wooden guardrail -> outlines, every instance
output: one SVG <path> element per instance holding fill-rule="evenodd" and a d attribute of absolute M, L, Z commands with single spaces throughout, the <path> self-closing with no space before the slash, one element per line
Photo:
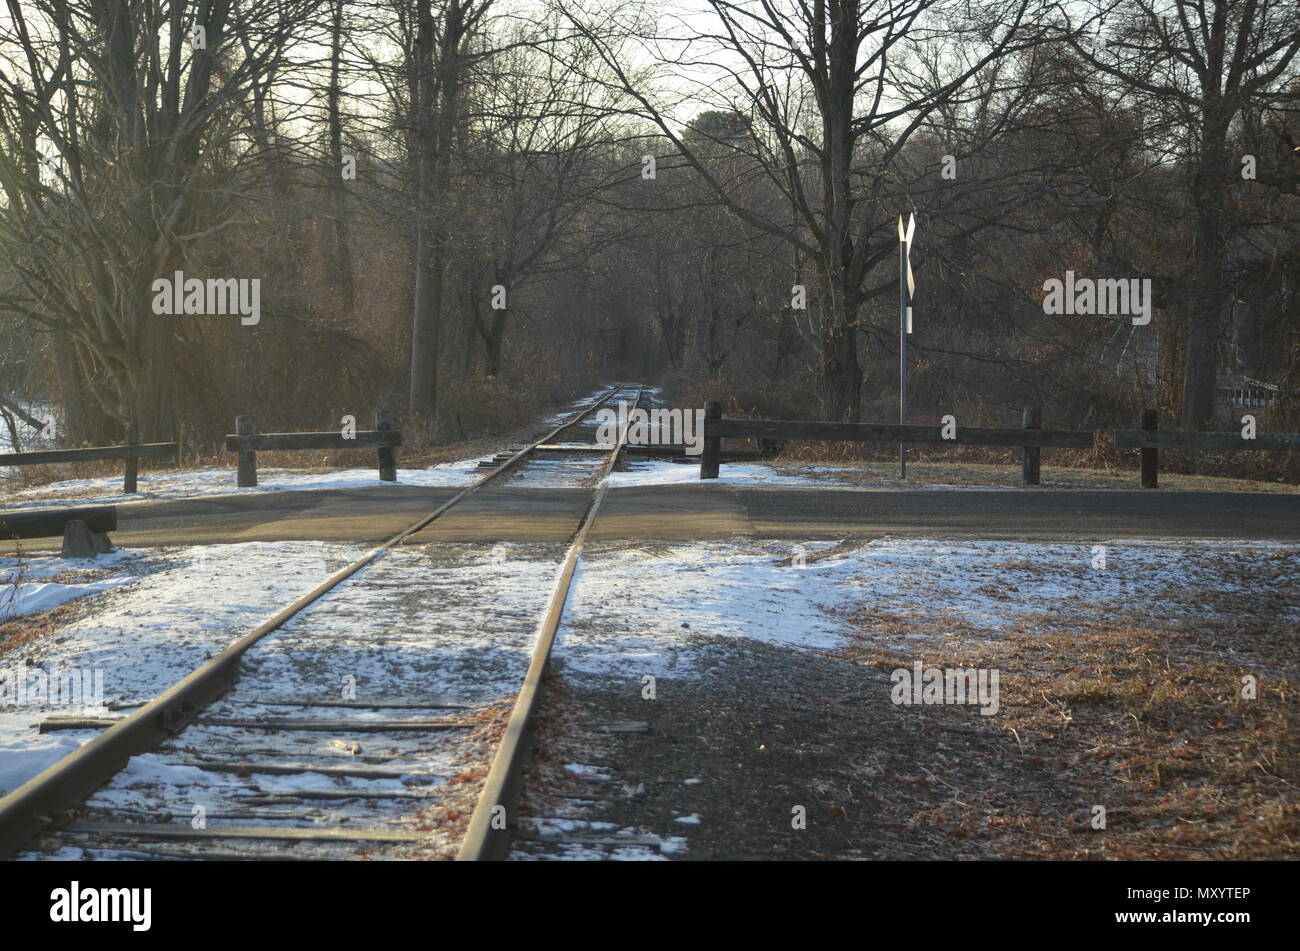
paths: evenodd
<path fill-rule="evenodd" d="M 256 451 L 378 449 L 378 477 L 384 481 L 396 481 L 396 450 L 401 444 L 401 432 L 394 427 L 394 418 L 389 411 L 381 410 L 375 416 L 375 431 L 359 431 L 345 436 L 343 431 L 257 434 L 255 416 L 245 415 L 236 417 L 236 434 L 226 435 L 226 450 L 238 453 L 237 484 L 240 488 L 257 486 Z"/>
<path fill-rule="evenodd" d="M 787 441 L 819 440 L 913 444 L 1023 447 L 1022 480 L 1024 485 L 1039 485 L 1041 448 L 1091 449 L 1096 434 L 1087 430 L 1041 430 L 1041 415 L 1038 407 L 1025 408 L 1022 428 L 952 427 L 952 436 L 944 436 L 945 426 L 831 422 L 724 419 L 717 402 L 708 402 L 705 411 L 703 448 L 701 458 L 701 479 L 718 478 L 722 438 L 773 439 Z M 1245 436 L 1238 432 L 1159 431 L 1156 410 L 1144 409 L 1138 430 L 1113 430 L 1116 448 L 1141 450 L 1140 475 L 1142 488 L 1158 488 L 1158 449 L 1221 451 L 1229 450 L 1284 451 L 1300 450 L 1300 434 L 1264 433 Z"/>
<path fill-rule="evenodd" d="M 1214 451 L 1289 451 L 1300 450 L 1300 434 L 1272 433 L 1260 433 L 1247 437 L 1235 432 L 1158 431 L 1158 413 L 1151 409 L 1144 409 L 1141 418 L 1141 428 L 1136 430 L 1114 430 L 1114 440 L 1118 449 L 1141 449 L 1141 483 L 1143 488 L 1158 488 L 1158 450 L 1163 449 Z"/>
<path fill-rule="evenodd" d="M 144 458 L 177 458 L 179 450 L 176 442 L 140 444 L 135 442 L 135 424 L 126 424 L 126 445 L 37 451 L 0 454 L 0 467 L 32 465 L 47 465 L 116 459 L 125 460 L 123 483 L 125 493 L 137 492 L 138 470 L 138 460 Z"/>
<path fill-rule="evenodd" d="M 86 506 L 58 509 L 45 509 L 5 512 L 0 512 L 0 539 L 7 540 L 63 536 L 62 557 L 89 557 L 111 550 L 111 543 L 106 533 L 117 530 L 117 511 L 115 506 Z"/>
<path fill-rule="evenodd" d="M 701 457 L 701 479 L 718 478 L 722 438 L 759 438 L 793 441 L 814 440 L 914 444 L 1023 447 L 1022 478 L 1025 485 L 1039 485 L 1041 448 L 1090 449 L 1094 443 L 1094 432 L 1078 430 L 1045 430 L 1041 428 L 1041 413 L 1036 407 L 1026 407 L 1022 429 L 925 425 L 731 419 L 722 418 L 719 404 L 711 401 L 705 407 L 704 439 Z"/>

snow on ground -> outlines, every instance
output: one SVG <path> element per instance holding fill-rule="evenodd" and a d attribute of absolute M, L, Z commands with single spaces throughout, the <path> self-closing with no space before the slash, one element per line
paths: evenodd
<path fill-rule="evenodd" d="M 79 742 L 67 735 L 59 733 L 39 734 L 30 725 L 35 718 L 31 712 L 17 713 L 0 704 L 0 794 L 13 790 L 78 748 Z"/>
<path fill-rule="evenodd" d="M 19 616 L 45 612 L 74 599 L 96 594 L 136 580 L 136 575 L 129 569 L 141 556 L 131 552 L 117 550 L 94 559 L 67 559 L 51 556 L 13 558 L 0 556 L 0 624 Z M 33 579 L 51 578 L 68 572 L 78 572 L 79 580 L 66 583 Z M 94 577 L 81 577 L 88 574 Z"/>
<path fill-rule="evenodd" d="M 538 558 L 532 546 L 460 546 L 392 551 L 267 636 L 245 654 L 237 687 L 204 713 L 215 718 L 305 717 L 339 723 L 336 731 L 262 733 L 199 721 L 155 752 L 138 757 L 86 802 L 92 810 L 177 821 L 201 806 L 211 823 L 265 824 L 279 821 L 274 811 L 248 819 L 245 798 L 308 791 L 356 793 L 354 798 L 292 808 L 297 822 L 407 829 L 413 812 L 429 801 L 429 790 L 465 772 L 467 755 L 463 731 L 386 731 L 377 735 L 347 729 L 370 720 L 441 717 L 454 713 L 427 706 L 420 710 L 362 710 L 284 705 L 283 701 L 350 699 L 411 703 L 458 702 L 470 705 L 502 700 L 516 692 L 528 665 L 541 611 L 558 569 L 558 549 L 546 548 Z M 267 761 L 283 765 L 379 764 L 396 774 L 390 777 L 335 776 L 309 772 L 287 774 L 212 772 L 199 767 L 214 762 Z M 362 553 L 329 544 L 300 545 L 279 560 L 308 573 L 325 561 L 320 577 Z M 214 548 L 222 575 L 256 561 L 268 570 L 260 546 L 236 545 Z M 310 846 L 313 858 L 355 858 L 355 848 L 347 845 Z M 376 847 L 367 853 L 395 857 L 397 848 Z M 100 850 L 98 858 L 133 857 L 113 850 Z M 277 607 L 287 599 L 277 595 L 267 607 Z"/>
<path fill-rule="evenodd" d="M 68 559 L 50 556 L 14 558 L 0 556 L 0 623 L 25 615 L 45 612 L 69 601 L 108 590 L 136 580 L 136 576 L 130 569 L 131 564 L 140 558 L 137 554 L 118 550 L 95 559 Z M 79 573 L 78 580 L 65 583 L 37 580 L 57 576 L 68 572 Z M 81 577 L 87 574 L 94 575 L 90 578 Z"/>
<path fill-rule="evenodd" d="M 437 560 L 419 549 L 392 551 L 321 599 L 246 653 L 238 691 L 211 711 L 218 715 L 288 715 L 293 708 L 263 706 L 254 700 L 340 697 L 348 686 L 358 699 L 379 698 L 413 701 L 437 696 L 475 705 L 515 694 L 526 670 L 539 618 L 559 565 L 558 552 L 548 550 L 539 559 L 529 546 L 500 545 L 485 550 L 480 546 L 440 546 Z M 365 552 L 365 548 L 313 542 L 282 542 L 211 546 L 149 553 L 132 583 L 98 596 L 92 613 L 5 655 L 0 667 L 26 666 L 26 670 L 103 670 L 103 701 L 137 703 L 154 697 L 239 636 Z M 17 709 L 0 694 L 0 749 L 7 759 L 4 788 L 11 788 L 49 765 L 55 747 L 32 727 L 46 715 L 70 712 L 66 706 L 31 702 Z M 151 774 L 145 759 L 127 786 L 156 788 L 174 783 L 167 773 Z M 93 737 L 94 730 L 57 734 L 64 752 Z M 186 732 L 187 741 L 202 735 L 202 726 Z M 35 570 L 51 573 L 55 566 L 39 564 Z"/>
<path fill-rule="evenodd" d="M 866 491 L 900 488 L 894 483 L 866 486 L 855 480 L 862 471 L 852 466 L 805 466 L 777 463 L 724 463 L 720 466 L 718 479 L 700 480 L 698 460 L 693 460 L 692 464 L 670 462 L 663 459 L 641 459 L 632 454 L 628 471 L 615 471 L 608 477 L 611 487 L 633 487 L 690 484 L 722 484 L 824 488 L 860 488 Z M 1020 491 L 1020 486 L 1000 484 L 960 484 L 914 481 L 902 486 L 908 489 L 957 490 Z"/>
<path fill-rule="evenodd" d="M 117 549 L 111 552 L 96 556 L 93 560 L 79 559 L 66 559 L 55 556 L 0 557 L 0 584 L 11 584 L 18 580 L 26 581 L 35 578 L 48 578 L 70 571 L 100 570 L 117 566 L 124 562 L 132 562 L 141 556 L 137 553 L 129 550 Z"/>
<path fill-rule="evenodd" d="M 611 383 L 606 383 L 598 390 L 569 404 L 564 410 L 544 420 L 543 426 L 555 427 L 580 410 L 591 406 L 615 384 Z M 646 388 L 646 393 L 657 395 L 662 391 L 658 387 Z"/>
<path fill-rule="evenodd" d="M 323 542 L 276 542 L 158 551 L 139 557 L 145 564 L 135 582 L 99 596 L 88 614 L 62 627 L 56 635 L 32 641 L 4 657 L 7 663 L 24 662 L 33 665 L 105 669 L 105 699 L 121 701 L 155 696 L 267 616 L 323 580 L 331 571 L 323 556 Z M 66 564 L 84 567 L 86 563 L 70 559 Z M 353 546 L 350 550 L 358 557 L 365 549 Z"/>
<path fill-rule="evenodd" d="M 123 494 L 121 476 L 60 481 L 0 497 L 0 507 L 7 509 L 41 508 L 64 502 L 109 504 L 288 491 L 375 488 L 389 486 L 464 487 L 486 474 L 475 467 L 484 456 L 420 469 L 398 468 L 396 483 L 380 481 L 374 468 L 321 472 L 307 472 L 268 468 L 259 469 L 257 487 L 237 488 L 234 468 L 219 468 L 149 472 L 140 475 L 137 494 Z M 701 482 L 697 465 L 674 464 L 656 460 L 633 460 L 631 471 L 611 473 L 610 484 L 614 487 L 678 484 L 682 483 L 805 486 L 849 485 L 762 464 L 724 464 L 719 479 Z M 595 471 L 602 456 L 535 460 L 507 480 L 512 487 L 546 488 L 575 485 L 575 471 L 580 478 Z"/>
<path fill-rule="evenodd" d="M 237 487 L 234 468 L 216 468 L 149 472 L 139 475 L 137 494 L 123 494 L 121 476 L 61 481 L 4 496 L 0 504 L 7 509 L 43 507 L 69 497 L 78 502 L 105 504 L 283 491 L 369 488 L 397 485 L 425 487 L 458 487 L 470 484 L 483 474 L 474 470 L 479 459 L 469 459 L 420 469 L 397 469 L 397 483 L 380 481 L 376 468 L 343 470 L 331 472 L 306 472 L 269 468 L 258 469 L 258 486 L 243 488 Z"/>
<path fill-rule="evenodd" d="M 799 649 L 833 648 L 845 642 L 848 610 L 878 605 L 882 616 L 914 616 L 922 630 L 930 623 L 956 624 L 994 638 L 1030 614 L 1053 610 L 1066 619 L 1074 606 L 1096 613 L 1140 605 L 1154 614 L 1190 611 L 1180 593 L 1249 591 L 1251 564 L 1273 561 L 1280 583 L 1296 588 L 1300 557 L 1295 548 L 1273 543 L 1113 543 L 1106 546 L 1106 569 L 1094 569 L 1094 545 L 885 539 L 846 549 L 828 543 L 706 542 L 631 548 L 601 546 L 587 550 L 579 566 L 554 656 L 573 674 L 639 680 L 642 675 L 699 677 L 697 642 L 708 638 L 755 639 Z M 343 677 L 353 677 L 358 696 L 445 697 L 478 704 L 516 691 L 559 560 L 557 552 L 505 544 L 494 546 L 438 546 L 438 559 L 421 550 L 396 550 L 326 596 L 248 654 L 240 689 L 245 696 L 316 697 L 337 694 Z M 363 547 L 280 541 L 117 555 L 103 569 L 109 581 L 72 586 L 96 590 L 92 612 L 9 653 L 2 665 L 104 671 L 104 701 L 136 702 L 154 697 L 260 621 L 363 553 Z M 26 710 L 0 709 L 0 748 L 11 754 L 22 747 L 43 763 L 52 742 L 28 727 L 56 708 L 39 705 Z M 80 560 L 24 559 L 28 579 L 86 566 Z M 881 633 L 882 646 L 901 647 L 913 636 Z M 16 561 L 5 558 L 0 571 L 14 572 Z"/>
<path fill-rule="evenodd" d="M 103 671 L 103 702 L 151 698 L 173 684 L 258 621 L 319 582 L 331 572 L 322 558 L 320 542 L 259 543 L 151 553 L 117 553 L 111 569 L 132 568 L 134 576 L 96 596 L 92 610 L 49 636 L 32 640 L 0 658 L 0 672 L 23 668 L 29 671 Z M 78 712 L 69 706 L 30 702 L 18 708 L 12 694 L 0 693 L 0 748 L 8 759 L 22 754 L 30 766 L 9 768 L 0 787 L 12 789 L 16 778 L 27 779 L 43 768 L 50 737 L 38 734 L 32 726 L 48 714 Z M 35 558 L 22 560 L 35 573 L 56 574 L 60 571 L 85 570 L 90 563 L 81 559 Z M 94 733 L 57 734 L 59 743 L 87 741 Z M 4 559 L 15 572 L 14 559 Z"/>
<path fill-rule="evenodd" d="M 693 464 L 675 463 L 659 460 L 641 460 L 634 456 L 629 471 L 612 472 L 608 478 L 611 487 L 632 487 L 692 483 L 707 485 L 712 484 L 732 484 L 778 486 L 826 486 L 849 485 L 850 483 L 814 479 L 811 475 L 762 463 L 728 463 L 720 466 L 719 477 L 713 480 L 700 480 L 698 462 Z"/>
<path fill-rule="evenodd" d="M 536 843 L 545 847 L 547 851 L 539 853 L 516 847 L 511 852 L 511 861 L 669 861 L 668 856 L 686 851 L 688 841 L 683 837 L 648 834 L 629 827 L 621 827 L 611 822 L 564 817 L 523 817 L 520 822 L 536 836 Z M 602 840 L 604 847 L 583 843 L 581 836 L 593 836 Z M 619 844 L 620 839 L 628 840 L 626 845 Z"/>
<path fill-rule="evenodd" d="M 985 637 L 996 637 L 1027 617 L 1054 610 L 1065 624 L 1074 608 L 1093 615 L 1140 607 L 1155 615 L 1213 608 L 1188 609 L 1182 596 L 1189 591 L 1250 593 L 1257 577 L 1272 574 L 1296 591 L 1294 614 L 1300 620 L 1300 549 L 1274 543 L 1154 543 L 1122 541 L 1105 545 L 1106 569 L 1092 568 L 1099 551 L 1093 545 L 1002 542 L 941 542 L 888 538 L 845 550 L 830 543 L 706 542 L 632 549 L 607 546 L 585 552 L 554 655 L 573 674 L 638 681 L 644 675 L 698 677 L 701 650 L 693 643 L 705 638 L 734 638 L 742 651 L 745 637 L 795 648 L 829 648 L 845 643 L 847 611 L 878 606 L 882 615 L 915 617 L 918 630 L 934 624 L 960 625 Z M 903 643 L 882 630 L 882 646 L 898 647 L 925 634 L 904 635 Z"/>
<path fill-rule="evenodd" d="M 233 468 L 156 471 L 139 475 L 139 492 L 128 495 L 121 492 L 121 477 L 67 480 L 0 496 L 0 507 L 7 509 L 42 508 L 65 502 L 111 504 L 285 491 L 376 488 L 394 485 L 455 488 L 469 485 L 486 474 L 476 466 L 491 455 L 418 469 L 398 468 L 396 483 L 379 481 L 376 469 L 355 469 L 330 472 L 309 472 L 268 468 L 258 469 L 259 486 L 237 488 Z M 673 463 L 660 459 L 642 459 L 632 456 L 627 471 L 611 472 L 607 482 L 614 488 L 692 484 L 705 486 L 717 484 L 822 488 L 857 487 L 856 483 L 843 476 L 843 467 L 800 467 L 762 463 L 732 463 L 722 465 L 717 480 L 700 480 L 698 464 Z M 574 454 L 569 457 L 536 459 L 510 476 L 505 483 L 513 487 L 536 488 L 570 487 L 596 470 L 603 456 Z M 914 489 L 991 490 L 1016 491 L 1016 486 L 989 485 L 985 486 L 918 482 L 907 486 Z"/>
<path fill-rule="evenodd" d="M 469 703 L 487 702 L 514 694 L 521 683 L 543 608 L 559 566 L 558 552 L 539 560 L 517 557 L 527 546 L 500 544 L 488 550 L 480 546 L 455 546 L 451 559 L 435 561 L 422 551 L 395 551 L 336 589 L 287 624 L 246 662 L 240 691 L 304 697 L 338 693 L 341 683 L 324 675 L 353 676 L 358 697 L 451 697 Z M 329 667 L 324 671 L 312 653 L 321 642 L 330 644 Z"/>
<path fill-rule="evenodd" d="M 844 646 L 856 611 L 856 633 L 891 648 L 921 647 L 925 631 L 960 626 L 978 637 L 1001 637 L 1022 620 L 1063 625 L 1082 612 L 1095 617 L 1137 607 L 1156 614 L 1212 612 L 1208 598 L 1190 607 L 1187 594 L 1250 593 L 1262 578 L 1297 589 L 1300 549 L 1277 543 L 1108 543 L 1101 569 L 1095 545 L 885 539 L 860 543 L 711 542 L 590 548 L 581 560 L 553 657 L 570 676 L 637 682 L 644 676 L 702 678 L 721 638 L 741 656 L 750 638 L 804 651 Z M 357 697 L 420 701 L 432 697 L 473 704 L 498 700 L 518 690 L 559 560 L 559 546 L 439 545 L 393 551 L 266 638 L 247 654 L 238 688 L 209 712 L 217 716 L 308 715 L 308 710 L 265 704 L 263 700 L 337 697 L 349 686 Z M 365 552 L 362 547 L 310 542 L 278 542 L 115 554 L 98 570 L 101 577 L 123 579 L 92 594 L 84 615 L 7 653 L 0 668 L 102 670 L 105 701 L 139 703 L 156 695 L 259 622 Z M 168 808 L 182 818 L 200 788 L 205 809 L 235 811 L 249 784 L 236 774 L 200 774 L 185 760 L 217 745 L 220 728 L 195 725 L 167 752 L 140 757 L 92 800 L 94 805 L 158 816 Z M 70 712 L 67 706 L 29 702 L 20 708 L 0 690 L 0 789 L 12 789 L 94 736 L 94 730 L 40 735 L 33 726 L 46 715 Z M 263 793 L 300 789 L 405 789 L 444 782 L 465 760 L 447 732 L 404 745 L 402 778 L 364 780 L 307 774 L 256 779 Z M 43 558 L 0 561 L 0 572 L 26 572 L 24 583 L 88 567 L 85 561 Z M 306 757 L 331 756 L 326 733 L 289 752 Z M 631 845 L 614 857 L 645 858 L 654 850 Z M 398 799 L 382 809 L 398 823 L 404 808 Z M 586 848 L 564 846 L 569 857 L 595 857 Z M 329 809 L 319 821 L 334 821 L 347 810 Z M 1300 596 L 1290 610 L 1300 625 Z"/>
<path fill-rule="evenodd" d="M 838 624 L 820 606 L 834 596 L 834 577 L 830 571 L 796 572 L 779 563 L 780 550 L 769 546 L 728 543 L 688 543 L 650 552 L 640 548 L 588 550 L 579 565 L 574 588 L 569 597 L 557 655 L 565 659 L 568 671 L 629 675 L 690 673 L 691 655 L 677 649 L 698 634 L 772 640 L 805 647 L 830 647 L 837 643 Z"/>
<path fill-rule="evenodd" d="M 98 593 L 135 580 L 133 576 L 121 576 L 80 584 L 64 584 L 52 582 L 22 582 L 11 584 L 0 590 L 0 622 L 14 617 L 47 611 L 71 600 Z"/>

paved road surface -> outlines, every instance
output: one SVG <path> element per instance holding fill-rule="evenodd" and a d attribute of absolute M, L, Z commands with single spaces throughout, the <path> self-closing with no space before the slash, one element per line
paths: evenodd
<path fill-rule="evenodd" d="M 593 532 L 594 539 L 677 540 L 740 538 L 809 540 L 883 534 L 945 538 L 1081 540 L 1116 538 L 1186 538 L 1300 541 L 1300 495 L 1175 492 L 1040 490 L 892 490 L 689 485 L 611 489 Z M 456 490 L 390 486 L 347 490 L 273 492 L 182 501 L 142 502 L 119 506 L 119 530 L 112 536 L 116 544 L 129 547 L 316 539 L 374 544 L 398 532 L 451 496 Z M 571 535 L 592 494 L 583 489 L 487 488 L 471 496 L 416 536 L 414 541 L 563 541 Z M 53 538 L 41 547 L 58 547 Z"/>

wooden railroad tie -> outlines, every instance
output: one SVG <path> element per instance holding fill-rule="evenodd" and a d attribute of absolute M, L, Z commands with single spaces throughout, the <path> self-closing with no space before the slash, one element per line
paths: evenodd
<path fill-rule="evenodd" d="M 199 717 L 195 722 L 202 725 L 281 731 L 360 733 L 469 729 L 473 724 L 444 720 L 360 720 L 271 718 L 263 720 L 220 717 Z M 105 729 L 121 722 L 122 718 L 66 716 L 55 715 L 40 722 L 39 732 L 44 733 L 62 730 Z"/>
<path fill-rule="evenodd" d="M 299 841 L 338 841 L 417 842 L 427 840 L 428 834 L 385 829 L 312 828 L 302 827 L 279 828 L 258 826 L 222 826 L 205 829 L 194 829 L 188 822 L 181 824 L 112 822 L 100 821 L 74 821 L 59 827 L 64 832 L 126 838 L 138 837 L 188 839 L 265 839 Z"/>

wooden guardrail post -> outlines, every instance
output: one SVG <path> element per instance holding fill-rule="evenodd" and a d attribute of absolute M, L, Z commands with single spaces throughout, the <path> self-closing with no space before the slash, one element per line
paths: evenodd
<path fill-rule="evenodd" d="M 257 485 L 256 457 L 255 451 L 238 451 L 237 487 L 253 487 Z M 251 436 L 256 434 L 255 417 L 251 415 L 236 416 L 236 434 L 243 436 Z"/>
<path fill-rule="evenodd" d="M 1022 481 L 1024 485 L 1040 485 L 1040 464 L 1041 446 L 1025 446 L 1023 450 L 1022 473 Z M 1037 407 L 1025 407 L 1023 414 L 1023 428 L 1027 430 L 1041 430 L 1041 409 Z"/>
<path fill-rule="evenodd" d="M 706 435 L 703 441 L 700 474 L 700 479 L 708 479 L 719 478 L 721 437 Z M 705 424 L 707 433 L 708 419 L 721 419 L 722 415 L 720 403 L 716 401 L 707 401 L 705 405 Z"/>
<path fill-rule="evenodd" d="M 60 555 L 63 558 L 93 558 L 100 554 L 114 550 L 111 541 L 106 533 L 93 531 L 83 520 L 71 519 L 65 525 Z"/>
<path fill-rule="evenodd" d="M 396 468 L 396 449 L 392 447 L 379 447 L 378 452 L 378 460 L 379 480 L 393 482 L 397 481 Z M 376 412 L 375 419 L 375 429 L 379 431 L 390 431 L 394 428 L 393 423 L 393 415 L 390 410 L 381 409 Z"/>
<path fill-rule="evenodd" d="M 138 469 L 138 457 L 128 455 L 125 461 L 124 476 L 124 493 L 137 493 Z M 128 422 L 125 426 L 125 442 L 128 447 L 135 447 L 137 443 L 137 430 L 135 422 Z"/>
<path fill-rule="evenodd" d="M 69 523 L 76 521 L 92 533 L 105 534 L 118 528 L 116 506 L 84 506 L 58 509 L 23 510 L 6 512 L 0 511 L 0 539 L 21 539 L 55 537 L 65 534 Z"/>
<path fill-rule="evenodd" d="M 1158 487 L 1158 449 L 1152 448 L 1144 448 L 1140 450 L 1141 484 L 1142 488 L 1154 489 Z M 1153 432 L 1158 429 L 1158 410 L 1144 408 L 1141 414 L 1140 429 Z"/>

